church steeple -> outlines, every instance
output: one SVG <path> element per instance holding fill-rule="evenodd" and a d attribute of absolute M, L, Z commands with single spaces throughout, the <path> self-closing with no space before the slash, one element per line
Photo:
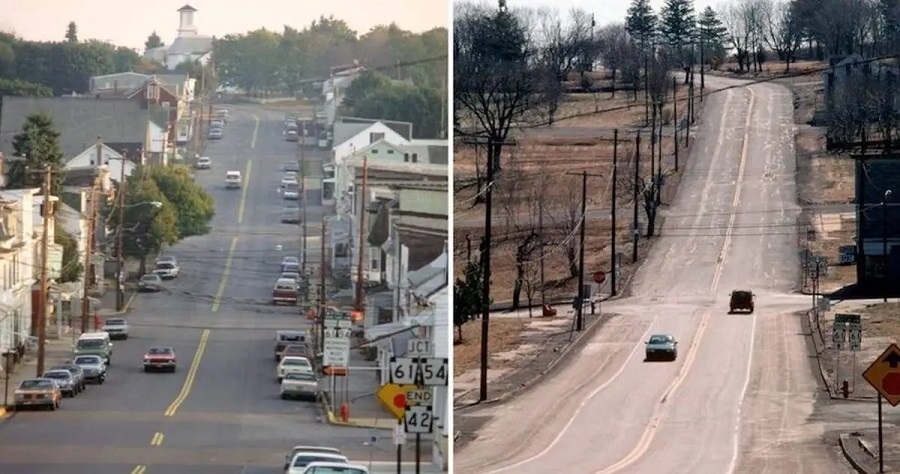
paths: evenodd
<path fill-rule="evenodd" d="M 178 37 L 189 36 L 193 36 L 197 35 L 197 29 L 193 22 L 193 15 L 197 10 L 188 4 L 186 4 L 178 10 L 180 17 L 178 32 Z"/>

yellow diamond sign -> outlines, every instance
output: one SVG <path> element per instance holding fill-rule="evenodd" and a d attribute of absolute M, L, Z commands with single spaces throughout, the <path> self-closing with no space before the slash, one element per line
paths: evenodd
<path fill-rule="evenodd" d="M 893 406 L 900 404 L 900 348 L 895 344 L 891 344 L 862 374 L 865 379 Z"/>
<path fill-rule="evenodd" d="M 405 413 L 406 399 L 407 392 L 418 389 L 415 385 L 401 385 L 389 383 L 381 386 L 377 392 L 377 397 L 388 410 L 398 419 L 402 419 Z"/>

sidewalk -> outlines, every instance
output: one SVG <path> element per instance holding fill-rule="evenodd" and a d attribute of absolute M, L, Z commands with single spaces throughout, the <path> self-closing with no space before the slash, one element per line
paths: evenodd
<path fill-rule="evenodd" d="M 389 430 L 393 429 L 397 423 L 397 419 L 381 403 L 377 397 L 377 392 L 380 386 L 376 361 L 366 361 L 360 351 L 356 349 L 351 351 L 348 375 L 343 377 L 334 377 L 335 393 L 332 403 L 323 403 L 329 423 L 333 424 Z M 332 379 L 329 375 L 322 378 L 323 388 L 329 395 L 331 401 Z M 345 422 L 340 419 L 340 408 L 343 403 L 347 403 L 349 410 L 349 419 Z"/>
<path fill-rule="evenodd" d="M 0 402 L 0 418 L 8 412 L 14 411 L 14 393 L 16 388 L 22 380 L 36 377 L 37 359 L 37 352 L 36 347 L 28 351 L 19 363 L 10 366 L 10 373 L 6 373 L 6 365 L 4 359 L 1 381 L 5 388 L 4 398 Z M 45 360 L 44 369 L 47 370 L 55 365 L 71 358 L 72 331 L 64 332 L 62 338 L 56 339 L 57 330 L 55 326 L 47 330 L 48 336 L 45 347 Z"/>

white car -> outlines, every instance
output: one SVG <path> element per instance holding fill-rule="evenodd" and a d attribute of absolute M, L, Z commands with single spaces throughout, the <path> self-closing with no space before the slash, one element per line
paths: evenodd
<path fill-rule="evenodd" d="M 306 474 L 369 474 L 369 470 L 364 466 L 347 462 L 331 462 L 329 461 L 321 462 L 316 461 L 307 465 L 305 470 L 295 472 Z"/>
<path fill-rule="evenodd" d="M 211 158 L 204 156 L 197 159 L 196 168 L 197 169 L 211 169 Z"/>
<path fill-rule="evenodd" d="M 173 261 L 164 261 L 157 264 L 155 269 L 154 269 L 153 273 L 157 275 L 162 279 L 174 279 L 178 277 L 180 269 L 177 264 Z"/>
<path fill-rule="evenodd" d="M 299 372 L 302 373 L 312 373 L 313 371 L 312 365 L 308 359 L 304 357 L 294 356 L 286 356 L 281 359 L 276 369 L 276 377 L 278 382 L 281 383 L 286 374 Z"/>
<path fill-rule="evenodd" d="M 242 184 L 242 177 L 240 171 L 227 171 L 226 176 L 226 188 L 233 189 L 240 189 Z"/>
<path fill-rule="evenodd" d="M 283 199 L 288 200 L 300 200 L 300 189 L 298 185 L 294 183 L 289 183 L 283 187 L 282 194 Z"/>
<path fill-rule="evenodd" d="M 342 454 L 318 452 L 296 452 L 289 463 L 288 474 L 297 474 L 304 473 L 310 465 L 320 463 L 336 463 L 343 464 L 349 462 L 348 458 Z"/>
<path fill-rule="evenodd" d="M 298 445 L 293 447 L 292 451 L 285 456 L 284 471 L 288 471 L 290 466 L 291 461 L 296 454 L 301 452 L 318 453 L 324 453 L 341 455 L 342 453 L 338 448 L 302 445 Z"/>
<path fill-rule="evenodd" d="M 142 276 L 138 283 L 138 287 L 139 291 L 146 291 L 157 292 L 162 291 L 163 287 L 162 280 L 159 275 L 151 273 L 152 274 L 146 274 Z"/>
<path fill-rule="evenodd" d="M 281 188 L 285 188 L 289 186 L 292 186 L 299 187 L 299 184 L 296 176 L 286 176 L 282 178 L 280 186 Z"/>
<path fill-rule="evenodd" d="M 119 339 L 128 340 L 128 331 L 129 327 L 126 320 L 123 318 L 107 318 L 101 329 L 101 331 L 108 333 L 111 339 Z"/>
<path fill-rule="evenodd" d="M 300 266 L 299 265 L 299 261 L 298 257 L 290 256 L 285 256 L 282 260 L 280 266 L 282 272 L 287 271 L 286 269 L 285 271 L 285 266 L 291 264 Z"/>
<path fill-rule="evenodd" d="M 301 372 L 287 372 L 282 378 L 280 390 L 281 399 L 286 399 L 306 398 L 314 401 L 318 399 L 319 391 L 319 387 L 317 378 L 313 373 Z"/>

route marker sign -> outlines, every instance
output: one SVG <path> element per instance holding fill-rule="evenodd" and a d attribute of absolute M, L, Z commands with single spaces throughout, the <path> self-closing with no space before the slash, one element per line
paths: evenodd
<path fill-rule="evenodd" d="M 431 433 L 433 421 L 432 410 L 432 406 L 407 406 L 405 410 L 405 429 L 406 433 L 423 434 Z"/>
<path fill-rule="evenodd" d="M 407 341 L 407 351 L 406 355 L 410 357 L 420 357 L 431 356 L 433 353 L 433 345 L 431 340 L 425 339 L 411 339 Z"/>
<path fill-rule="evenodd" d="M 432 389 L 421 389 L 419 390 L 411 390 L 406 393 L 406 404 L 409 406 L 416 406 L 423 405 L 428 406 L 432 405 Z"/>
<path fill-rule="evenodd" d="M 865 379 L 893 406 L 900 404 L 900 348 L 895 344 L 891 344 L 862 374 Z"/>

